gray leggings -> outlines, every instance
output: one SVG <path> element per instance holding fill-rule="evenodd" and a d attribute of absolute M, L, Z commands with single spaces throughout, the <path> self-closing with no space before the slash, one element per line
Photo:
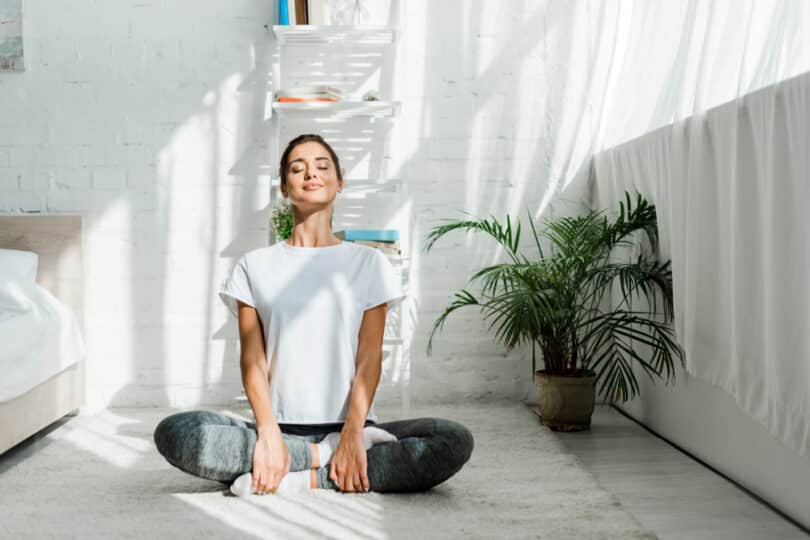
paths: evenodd
<path fill-rule="evenodd" d="M 473 449 L 473 436 L 465 426 L 450 420 L 439 418 L 414 418 L 381 423 L 365 422 L 395 435 L 399 440 L 376 444 L 367 450 L 367 473 L 371 492 L 410 492 L 427 490 L 451 477 L 468 461 Z M 243 473 L 251 471 L 253 454 L 257 436 L 255 423 L 247 422 L 217 413 L 203 410 L 192 410 L 173 414 L 161 420 L 154 431 L 154 440 L 159 452 L 171 465 L 196 476 L 229 484 Z M 290 471 L 308 470 L 312 463 L 310 442 L 319 442 L 330 432 L 341 430 L 342 424 L 322 425 L 323 432 L 305 435 L 292 433 L 296 428 L 279 423 L 283 439 L 290 452 Z M 329 463 L 316 469 L 317 481 L 320 488 L 339 490 L 338 486 L 329 478 Z"/>

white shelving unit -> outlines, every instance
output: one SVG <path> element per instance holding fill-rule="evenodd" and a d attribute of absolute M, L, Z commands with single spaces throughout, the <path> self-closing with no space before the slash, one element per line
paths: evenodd
<path fill-rule="evenodd" d="M 341 47 L 361 47 L 365 50 L 375 50 L 395 44 L 400 30 L 392 26 L 365 26 L 272 25 L 272 30 L 278 46 L 277 68 L 273 78 L 273 99 L 271 109 L 271 122 L 274 128 L 273 165 L 279 162 L 283 123 L 291 119 L 311 118 L 315 120 L 336 120 L 358 117 L 393 119 L 400 113 L 400 102 L 381 100 L 362 100 L 350 95 L 344 100 L 333 102 L 279 102 L 275 100 L 275 89 L 284 88 L 285 81 L 283 69 L 286 47 L 303 47 L 306 52 L 318 54 L 327 48 L 332 54 Z M 341 197 L 351 199 L 376 194 L 395 194 L 401 192 L 402 182 L 398 179 L 346 179 L 347 188 Z M 383 341 L 384 346 L 394 347 L 396 355 L 401 355 L 401 346 L 404 340 L 401 335 L 391 336 L 387 331 Z M 407 278 L 409 267 L 409 259 L 406 254 L 401 257 L 401 264 L 395 264 L 403 278 L 403 290 L 407 291 Z M 271 205 L 275 205 L 279 193 L 280 178 L 275 174 L 271 179 Z M 399 329 L 403 328 L 401 304 L 392 313 Z"/>
<path fill-rule="evenodd" d="M 392 44 L 396 41 L 398 34 L 398 28 L 389 26 L 355 26 L 333 25 L 273 25 L 273 31 L 280 45 L 290 44 L 303 45 L 343 44 L 376 46 Z"/>
<path fill-rule="evenodd" d="M 338 117 L 343 116 L 356 116 L 395 117 L 399 111 L 399 102 L 384 101 L 378 100 L 372 101 L 350 100 L 343 100 L 334 102 L 280 102 L 274 101 L 272 106 L 274 111 L 280 114 L 291 113 L 298 113 L 317 112 Z"/>
<path fill-rule="evenodd" d="M 329 102 L 279 102 L 275 100 L 275 89 L 284 87 L 285 83 L 284 73 L 281 67 L 284 63 L 284 52 L 287 47 L 302 47 L 317 52 L 327 46 L 332 50 L 337 46 L 377 49 L 395 44 L 398 36 L 398 28 L 390 26 L 292 25 L 273 25 L 272 29 L 278 46 L 278 70 L 274 73 L 273 82 L 274 87 L 271 118 L 275 133 L 275 145 L 272 164 L 278 163 L 280 158 L 279 148 L 282 124 L 288 118 L 299 118 L 305 116 L 320 119 L 344 119 L 355 117 L 394 118 L 400 113 L 401 102 L 384 100 L 363 100 L 350 97 L 341 101 Z M 352 179 L 352 193 L 356 185 L 363 192 L 399 191 L 400 181 L 395 179 L 382 182 L 371 179 Z M 271 180 L 271 189 L 275 189 L 280 183 L 279 176 L 274 176 Z"/>

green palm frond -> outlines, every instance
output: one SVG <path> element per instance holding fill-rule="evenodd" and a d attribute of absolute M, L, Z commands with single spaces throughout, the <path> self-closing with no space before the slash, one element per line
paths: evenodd
<path fill-rule="evenodd" d="M 519 269 L 515 268 L 515 265 L 508 263 L 501 263 L 489 266 L 483 268 L 471 276 L 469 281 L 481 280 L 482 286 L 482 294 L 495 295 L 499 284 L 505 290 L 509 289 L 513 279 L 519 274 Z"/>
<path fill-rule="evenodd" d="M 529 217 L 529 223 L 532 229 L 533 234 L 536 245 L 538 249 L 540 259 L 543 259 L 544 257 L 542 248 L 540 244 L 539 237 L 537 233 L 531 213 L 527 206 L 526 210 Z"/>
<path fill-rule="evenodd" d="M 529 262 L 527 263 L 501 263 L 483 268 L 471 276 L 470 281 L 481 280 L 483 294 L 495 295 L 499 284 L 505 292 L 516 287 L 522 287 L 529 293 L 540 290 L 554 288 L 553 275 L 549 273 L 549 269 L 543 263 Z"/>
<path fill-rule="evenodd" d="M 619 213 L 616 219 L 607 229 L 606 245 L 611 250 L 629 235 L 640 230 L 646 234 L 653 253 L 658 253 L 658 237 L 657 216 L 655 208 L 638 193 L 635 208 L 633 208 L 629 193 L 625 192 L 625 201 L 619 203 Z"/>
<path fill-rule="evenodd" d="M 553 304 L 553 295 L 537 294 L 526 294 L 525 290 L 517 288 L 490 298 L 486 305 L 485 319 L 492 317 L 490 329 L 494 329 L 496 338 L 510 349 L 536 336 L 540 329 L 550 326 L 548 318 L 560 313 L 558 307 Z"/>
<path fill-rule="evenodd" d="M 432 340 L 436 331 L 442 329 L 445 321 L 450 314 L 460 308 L 472 305 L 480 305 L 477 299 L 468 291 L 462 289 L 461 291 L 455 293 L 455 299 L 434 322 L 427 344 L 427 354 L 429 358 L 432 352 Z"/>
<path fill-rule="evenodd" d="M 597 368 L 607 355 L 618 361 L 618 359 L 626 360 L 625 356 L 639 363 L 651 378 L 653 374 L 662 378 L 665 371 L 665 382 L 674 379 L 673 360 L 673 352 L 685 370 L 683 351 L 674 340 L 672 328 L 668 324 L 649 318 L 644 311 L 619 310 L 604 313 L 583 322 L 580 326 L 580 331 L 586 346 L 583 352 L 583 356 L 595 359 L 588 365 L 593 369 Z M 632 342 L 649 347 L 653 356 L 647 359 L 640 355 L 632 346 Z M 599 355 L 594 353 L 606 346 L 609 350 Z M 630 394 L 624 393 L 625 399 L 631 399 L 634 395 L 631 388 Z M 622 372 L 614 372 L 615 376 L 620 377 Z"/>
<path fill-rule="evenodd" d="M 485 232 L 495 239 L 499 244 L 505 248 L 507 252 L 513 260 L 519 261 L 518 249 L 520 234 L 520 222 L 513 232 L 510 218 L 507 214 L 507 224 L 504 228 L 494 216 L 484 220 L 444 220 L 450 222 L 443 225 L 434 227 L 429 234 L 424 248 L 426 253 L 430 250 L 438 239 L 450 232 L 459 229 Z"/>
<path fill-rule="evenodd" d="M 664 301 L 664 314 L 667 320 L 674 318 L 674 307 L 672 301 L 673 292 L 672 287 L 672 274 L 670 268 L 670 261 L 660 262 L 656 260 L 639 255 L 635 264 L 617 263 L 609 263 L 589 269 L 582 285 L 590 291 L 603 291 L 615 281 L 619 283 L 622 295 L 622 302 L 630 307 L 633 294 L 642 293 L 645 298 L 652 300 L 651 314 L 657 313 L 657 300 L 659 291 Z"/>

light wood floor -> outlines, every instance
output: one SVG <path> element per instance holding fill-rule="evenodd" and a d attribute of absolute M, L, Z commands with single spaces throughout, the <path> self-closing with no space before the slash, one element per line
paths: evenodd
<path fill-rule="evenodd" d="M 557 434 L 570 451 L 580 459 L 603 487 L 617 496 L 625 507 L 645 526 L 651 529 L 663 540 L 678 540 L 809 539 L 810 535 L 744 490 L 662 439 L 610 406 L 598 404 L 593 414 L 591 429 L 583 432 Z M 527 404 L 535 413 L 537 407 Z"/>

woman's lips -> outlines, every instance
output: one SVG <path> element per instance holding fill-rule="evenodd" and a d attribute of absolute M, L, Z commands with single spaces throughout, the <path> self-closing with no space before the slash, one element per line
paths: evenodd
<path fill-rule="evenodd" d="M 323 186 L 319 185 L 313 185 L 311 186 L 305 186 L 304 189 L 308 191 L 316 190 Z"/>

